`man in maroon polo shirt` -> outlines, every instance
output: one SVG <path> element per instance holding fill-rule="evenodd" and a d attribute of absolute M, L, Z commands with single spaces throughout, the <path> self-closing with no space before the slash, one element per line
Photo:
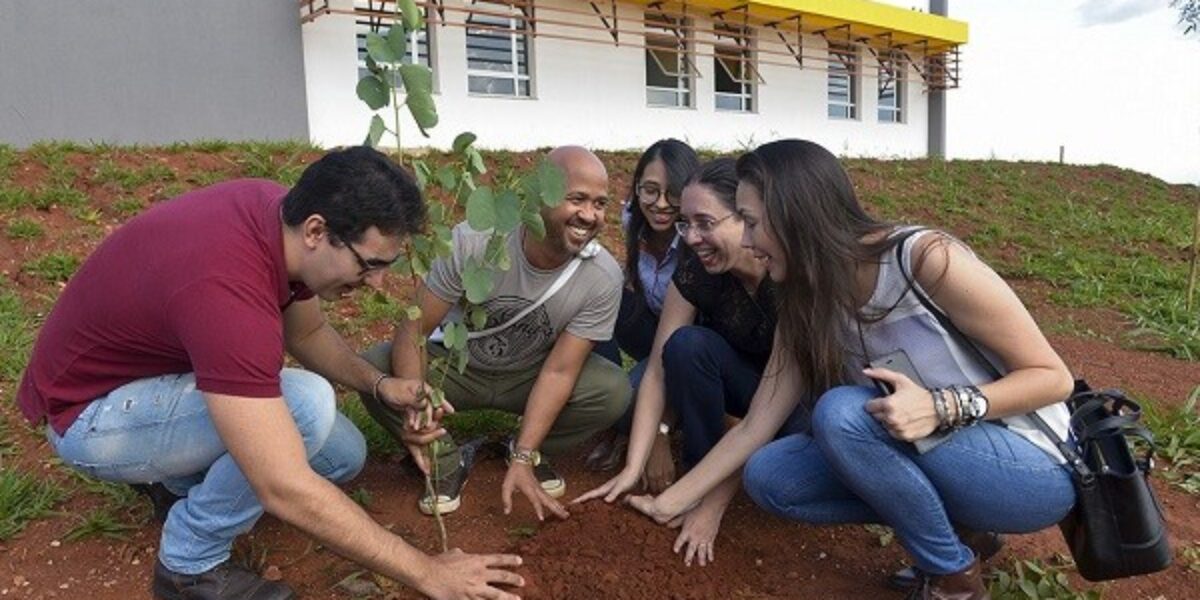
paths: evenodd
<path fill-rule="evenodd" d="M 493 584 L 521 585 L 520 577 L 504 569 L 519 564 L 518 556 L 451 553 L 428 557 L 376 523 L 333 484 L 356 476 L 367 453 L 361 433 L 337 410 L 331 380 L 415 413 L 426 409 L 413 384 L 386 376 L 356 355 L 324 319 L 317 298 L 337 301 L 363 285 L 378 287 L 387 268 L 399 257 L 404 237 L 421 229 L 425 206 L 411 177 L 380 153 L 364 147 L 332 152 L 308 167 L 292 190 L 264 180 L 235 180 L 190 192 L 140 214 L 103 241 L 70 281 L 42 329 L 18 392 L 18 405 L 31 423 L 48 422 L 48 441 L 67 464 L 100 479 L 137 484 L 160 483 L 180 498 L 167 512 L 152 586 L 156 598 L 292 598 L 294 593 L 283 583 L 265 581 L 229 561 L 233 538 L 249 530 L 265 510 L 314 536 L 324 545 L 373 570 L 406 583 L 435 598 L 513 598 Z M 404 441 L 422 444 L 444 433 L 435 422 Z M 282 368 L 285 350 L 308 370 Z"/>

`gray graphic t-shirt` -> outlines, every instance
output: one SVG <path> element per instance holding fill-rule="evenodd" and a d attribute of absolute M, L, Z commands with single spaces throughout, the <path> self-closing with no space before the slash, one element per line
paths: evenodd
<path fill-rule="evenodd" d="M 611 339 L 620 303 L 622 275 L 619 265 L 607 250 L 602 249 L 596 257 L 585 259 L 567 283 L 544 303 L 517 322 L 493 335 L 471 340 L 468 345 L 469 363 L 472 368 L 493 371 L 518 371 L 539 365 L 545 360 L 561 332 L 566 331 L 578 337 L 598 342 Z M 482 304 L 488 315 L 486 328 L 502 325 L 527 306 L 534 303 L 555 281 L 567 265 L 553 270 L 541 270 L 529 264 L 522 250 L 523 226 L 509 235 L 507 246 L 512 265 L 508 271 L 499 274 L 491 296 Z M 464 222 L 453 228 L 453 256 L 435 262 L 425 280 L 427 288 L 442 300 L 454 304 L 464 300 L 465 291 L 461 276 L 468 257 L 483 255 L 489 234 L 474 231 Z"/>

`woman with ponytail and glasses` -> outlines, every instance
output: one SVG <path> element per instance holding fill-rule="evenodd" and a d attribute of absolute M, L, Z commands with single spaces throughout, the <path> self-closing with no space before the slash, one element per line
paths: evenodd
<path fill-rule="evenodd" d="M 1060 452 L 1026 415 L 1035 411 L 1062 437 L 1066 432 L 1068 414 L 1061 401 L 1072 391 L 1072 377 L 1011 288 L 961 242 L 940 231 L 890 225 L 872 218 L 862 210 L 846 173 L 832 154 L 810 141 L 786 140 L 764 145 L 738 159 L 738 211 L 745 224 L 744 244 L 765 262 L 769 277 L 779 286 L 780 306 L 772 356 L 746 418 L 733 428 L 696 468 L 660 496 L 630 498 L 631 504 L 663 524 L 689 511 L 707 492 L 744 465 L 744 486 L 758 505 L 787 518 L 812 523 L 881 523 L 891 527 L 916 564 L 910 579 L 912 598 L 986 599 L 975 532 L 1033 532 L 1058 522 L 1074 504 L 1074 489 Z M 810 413 L 809 431 L 770 440 L 798 404 Z M 985 360 L 1005 375 L 995 380 Z M 945 328 L 938 313 L 954 326 Z"/>
<path fill-rule="evenodd" d="M 689 177 L 699 166 L 699 160 L 694 150 L 684 142 L 674 139 L 662 139 L 653 144 L 639 157 L 623 213 L 626 252 L 625 269 L 626 282 L 612 341 L 597 346 L 595 352 L 620 365 L 622 351 L 641 364 L 649 355 L 668 286 L 678 262 L 679 242 L 674 226 L 678 217 L 681 191 Z M 588 455 L 585 464 L 591 470 L 603 471 L 618 468 L 624 457 L 633 409 L 602 437 L 600 443 Z M 640 364 L 630 373 L 635 390 L 645 367 Z"/>

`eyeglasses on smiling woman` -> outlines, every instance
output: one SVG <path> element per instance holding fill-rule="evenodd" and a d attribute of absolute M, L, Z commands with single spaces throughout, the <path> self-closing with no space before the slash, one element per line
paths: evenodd
<path fill-rule="evenodd" d="M 736 213 L 731 213 L 718 219 L 704 218 L 697 219 L 693 222 L 686 219 L 680 219 L 674 223 L 676 231 L 680 237 L 686 238 L 690 231 L 695 231 L 698 235 L 705 236 L 711 233 L 719 224 L 731 218 L 736 216 Z"/>
<path fill-rule="evenodd" d="M 679 199 L 674 197 L 665 189 L 654 183 L 642 183 L 637 186 L 636 191 L 638 200 L 642 205 L 651 206 L 656 205 L 660 197 L 665 197 L 668 205 L 673 209 L 677 210 L 679 206 Z"/>

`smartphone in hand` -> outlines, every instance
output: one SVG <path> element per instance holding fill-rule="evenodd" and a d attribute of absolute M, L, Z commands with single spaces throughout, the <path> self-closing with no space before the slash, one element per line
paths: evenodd
<path fill-rule="evenodd" d="M 915 383 L 924 388 L 928 387 L 913 365 L 906 352 L 902 348 L 868 363 L 873 368 L 884 368 L 905 375 Z M 953 432 L 935 432 L 928 436 L 914 441 L 913 443 L 919 453 L 924 454 L 947 440 Z M 879 380 L 874 380 L 875 385 L 883 395 L 890 395 L 895 391 L 889 383 Z"/>

